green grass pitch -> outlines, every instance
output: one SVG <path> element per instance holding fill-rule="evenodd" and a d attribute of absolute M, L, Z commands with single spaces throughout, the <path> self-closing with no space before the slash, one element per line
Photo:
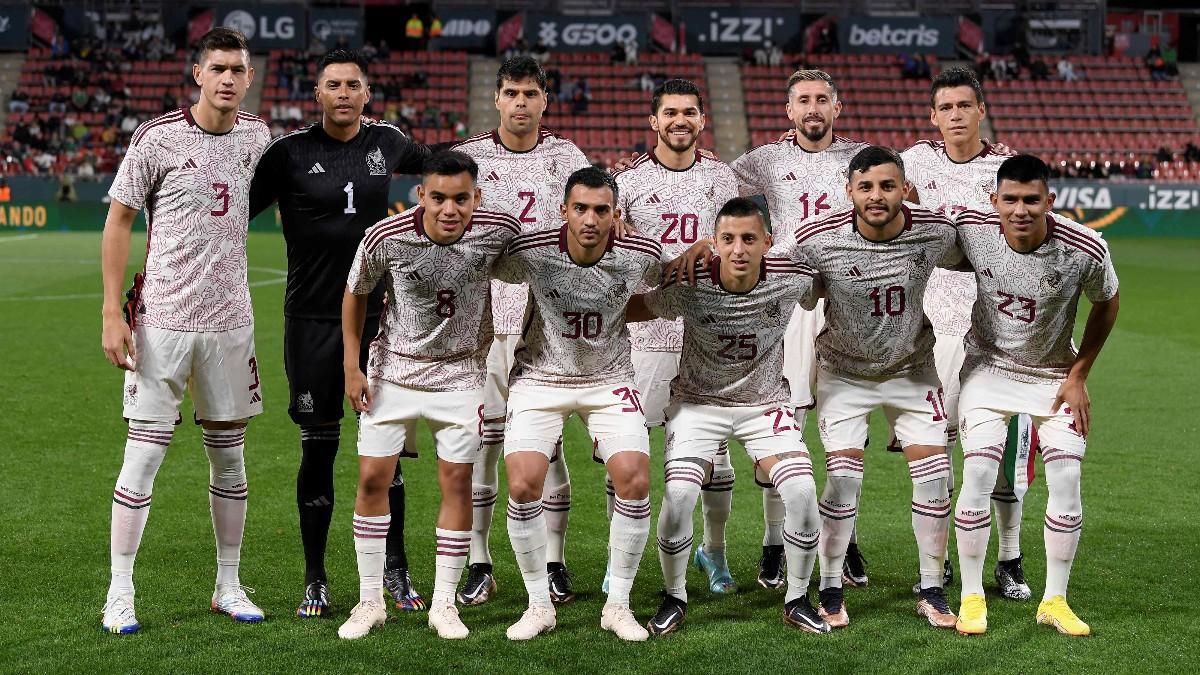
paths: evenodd
<path fill-rule="evenodd" d="M 1096 415 L 1083 479 L 1087 521 L 1071 584 L 1071 604 L 1096 633 L 1089 639 L 1070 639 L 1034 622 L 1036 601 L 1018 605 L 989 595 L 990 631 L 977 639 L 933 629 L 916 616 L 910 588 L 917 565 L 908 506 L 910 483 L 900 459 L 872 447 L 860 514 L 860 543 L 869 561 L 871 588 L 846 592 L 852 626 L 826 637 L 803 634 L 780 623 L 782 596 L 754 584 L 762 533 L 760 495 L 745 455 L 734 454 L 738 478 L 728 538 L 732 569 L 743 590 L 731 597 L 710 597 L 695 570 L 688 576 L 692 605 L 682 633 L 641 644 L 624 644 L 598 628 L 607 530 L 600 466 L 592 462 L 582 427 L 573 421 L 566 445 L 575 490 L 567 555 L 580 599 L 559 611 L 558 630 L 530 644 L 509 644 L 503 632 L 524 608 L 524 592 L 507 539 L 501 500 L 492 540 L 500 593 L 492 604 L 462 611 L 472 634 L 466 642 L 442 642 L 425 625 L 425 615 L 394 612 L 384 628 L 361 642 L 339 642 L 335 632 L 358 597 L 350 522 L 356 478 L 353 417 L 345 421 L 337 484 L 338 500 L 328 557 L 335 610 L 331 618 L 303 621 L 294 617 L 303 572 L 294 501 L 299 434 L 288 418 L 281 353 L 283 242 L 276 234 L 252 234 L 249 249 L 266 413 L 252 422 L 246 447 L 251 494 L 241 576 L 269 617 L 262 625 L 241 625 L 209 611 L 215 555 L 207 504 L 207 466 L 196 427 L 181 426 L 155 485 L 155 502 L 137 564 L 139 635 L 103 635 L 98 624 L 107 583 L 110 498 L 124 444 L 119 375 L 103 358 L 99 346 L 99 233 L 41 233 L 0 235 L 0 413 L 2 478 L 9 491 L 0 518 L 0 588 L 9 627 L 0 633 L 0 672 L 346 672 L 374 670 L 488 672 L 731 672 L 780 670 L 950 672 L 1200 671 L 1197 469 L 1196 365 L 1200 360 L 1200 304 L 1192 297 L 1200 269 L 1200 239 L 1115 239 L 1110 242 L 1122 284 L 1122 316 L 1089 382 Z M 408 464 L 408 548 L 417 585 L 428 597 L 433 577 L 433 525 L 438 497 L 431 452 Z M 1039 480 L 1027 499 L 1022 541 L 1028 578 L 1038 598 L 1044 577 L 1042 526 L 1046 490 Z M 633 594 L 634 610 L 643 621 L 657 608 L 661 577 L 652 533 Z M 651 502 L 658 512 L 662 481 L 659 431 L 654 439 Z M 819 444 L 809 428 L 819 487 L 824 480 Z M 140 267 L 141 234 L 131 248 Z M 949 592 L 957 608 L 958 582 Z"/>

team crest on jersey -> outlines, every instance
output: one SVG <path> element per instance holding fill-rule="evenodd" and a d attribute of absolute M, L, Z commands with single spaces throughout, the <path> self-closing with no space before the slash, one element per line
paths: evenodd
<path fill-rule="evenodd" d="M 130 383 L 124 389 L 123 403 L 128 406 L 133 406 L 137 405 L 138 397 L 138 388 L 136 383 Z"/>
<path fill-rule="evenodd" d="M 244 168 L 249 169 L 253 162 L 253 158 L 252 153 L 248 151 L 243 159 L 243 164 Z"/>
<path fill-rule="evenodd" d="M 550 177 L 557 179 L 559 176 L 559 169 L 557 163 L 552 159 L 547 159 L 544 165 L 545 174 Z"/>
<path fill-rule="evenodd" d="M 302 413 L 314 413 L 314 400 L 311 392 L 303 392 L 297 396 L 296 403 L 297 412 Z"/>
<path fill-rule="evenodd" d="M 619 280 L 609 287 L 608 294 L 609 299 L 615 303 L 627 296 L 628 288 L 626 284 L 623 280 Z"/>
<path fill-rule="evenodd" d="M 366 162 L 370 175 L 375 176 L 383 176 L 388 174 L 384 156 L 380 148 L 376 147 L 377 148 L 366 156 Z"/>
<path fill-rule="evenodd" d="M 1043 276 L 1040 280 L 1040 286 L 1041 290 L 1058 290 L 1061 284 L 1062 276 L 1056 269 Z"/>

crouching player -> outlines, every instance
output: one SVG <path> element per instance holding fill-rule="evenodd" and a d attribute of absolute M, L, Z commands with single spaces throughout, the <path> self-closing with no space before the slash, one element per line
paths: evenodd
<path fill-rule="evenodd" d="M 1118 314 L 1118 280 L 1105 242 L 1091 229 L 1050 213 L 1055 196 L 1048 191 L 1048 166 L 1035 156 L 1021 155 L 1006 160 L 998 169 L 993 213 L 965 212 L 958 217 L 958 240 L 974 271 L 978 288 L 962 373 L 960 433 L 964 452 L 963 481 L 956 507 L 955 519 L 962 583 L 962 603 L 956 628 L 963 634 L 982 634 L 988 628 L 982 573 L 990 532 L 989 500 L 1004 451 L 1008 419 L 1019 414 L 1030 414 L 1038 430 L 1049 496 L 1045 513 L 1046 585 L 1036 622 L 1055 626 L 1062 634 L 1088 636 L 1091 629 L 1066 605 L 1066 590 L 1083 523 L 1080 471 L 1091 417 L 1086 379 L 1111 330 Z M 1081 291 L 1092 304 L 1080 348 L 1076 351 L 1072 336 Z"/>
<path fill-rule="evenodd" d="M 399 455 L 418 420 L 424 418 L 435 436 L 442 501 L 437 523 L 435 582 L 428 622 L 441 638 L 460 639 L 468 635 L 454 604 L 455 591 L 467 558 L 472 520 L 471 474 L 481 446 L 480 433 L 486 360 L 492 337 L 489 268 L 519 230 L 518 221 L 506 215 L 477 209 L 480 199 L 475 161 L 460 152 L 443 152 L 425 161 L 417 206 L 378 223 L 366 231 L 350 272 L 342 310 L 346 392 L 354 409 L 361 413 L 359 435 L 360 475 L 353 525 L 360 580 L 360 600 L 338 632 L 343 639 L 362 638 L 387 619 L 382 596 L 386 538 L 390 522 L 388 493 Z M 359 351 L 369 295 L 380 282 L 386 283 L 388 299 L 378 338 L 371 342 L 367 376 L 360 370 Z"/>
<path fill-rule="evenodd" d="M 731 437 L 743 443 L 757 467 L 778 489 L 785 505 L 784 538 L 788 582 L 783 621 L 810 632 L 823 633 L 831 629 L 808 601 L 807 592 L 821 526 L 810 459 L 799 428 L 794 428 L 788 381 L 782 376 L 783 336 L 796 304 L 812 311 L 819 288 L 813 269 L 788 258 L 765 257 L 771 242 L 760 207 L 747 198 L 733 198 L 718 211 L 715 226 L 716 255 L 695 285 L 674 282 L 630 300 L 629 320 L 683 317 L 684 335 L 680 372 L 673 382 L 666 416 L 665 491 L 658 523 L 659 556 L 664 578 L 663 602 L 646 627 L 657 636 L 680 628 L 687 610 L 686 569 L 692 543 L 693 514 L 701 488 L 711 474 L 720 443 Z"/>

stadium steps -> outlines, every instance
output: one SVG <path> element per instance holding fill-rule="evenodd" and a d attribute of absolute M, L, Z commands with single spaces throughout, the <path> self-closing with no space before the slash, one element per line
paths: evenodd
<path fill-rule="evenodd" d="M 1195 118 L 1200 122 L 1200 63 L 1184 63 L 1180 62 L 1178 66 L 1180 74 L 1180 80 L 1186 92 L 1188 100 L 1192 107 Z"/>
<path fill-rule="evenodd" d="M 709 57 L 705 59 L 706 80 L 712 84 L 709 89 L 709 106 L 717 153 L 728 162 L 749 150 L 750 137 L 746 119 L 746 114 L 740 68 L 735 57 Z"/>
<path fill-rule="evenodd" d="M 242 111 L 262 111 L 262 102 L 264 86 L 270 77 L 277 77 L 276 73 L 272 73 L 268 76 L 269 59 L 266 54 L 251 55 L 251 65 L 256 75 L 241 106 Z M 261 114 L 260 112 L 256 112 L 253 114 Z"/>
<path fill-rule="evenodd" d="M 473 135 L 491 130 L 495 127 L 497 116 L 494 97 L 496 73 L 501 64 L 499 59 L 472 55 L 469 58 L 469 81 L 468 122 L 469 134 Z"/>
<path fill-rule="evenodd" d="M 0 103 L 0 129 L 6 128 L 8 112 L 8 103 L 12 92 L 17 88 L 26 56 L 24 52 L 0 54 L 0 92 L 5 92 Z"/>

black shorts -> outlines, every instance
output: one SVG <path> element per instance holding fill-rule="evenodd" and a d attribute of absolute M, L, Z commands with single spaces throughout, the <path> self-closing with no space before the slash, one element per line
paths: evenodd
<path fill-rule="evenodd" d="M 284 365 L 289 384 L 289 415 L 297 425 L 316 425 L 339 421 L 343 416 L 345 392 L 344 386 L 342 329 L 340 320 L 301 319 L 285 317 L 284 336 Z M 367 316 L 360 351 L 360 367 L 365 371 L 371 342 L 378 332 L 379 318 Z"/>

